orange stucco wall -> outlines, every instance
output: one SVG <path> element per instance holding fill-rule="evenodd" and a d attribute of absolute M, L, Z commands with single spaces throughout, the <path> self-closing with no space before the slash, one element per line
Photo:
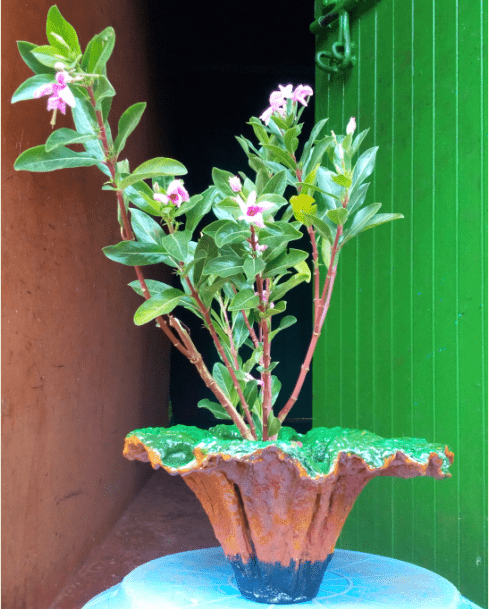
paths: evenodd
<path fill-rule="evenodd" d="M 168 388 L 168 342 L 153 326 L 143 329 L 133 326 L 131 317 L 140 300 L 126 285 L 135 278 L 133 270 L 111 262 L 102 255 L 102 246 L 120 241 L 115 218 L 116 205 L 112 193 L 99 190 L 104 178 L 94 167 L 40 174 L 13 171 L 13 162 L 21 151 L 44 142 L 51 130 L 44 99 L 10 105 L 9 100 L 16 87 L 31 74 L 18 55 L 15 40 L 26 40 L 45 45 L 45 19 L 52 0 L 29 2 L 4 0 L 2 34 L 2 130 L 2 283 L 3 287 L 2 466 L 2 607 L 10 609 L 45 609 L 90 550 L 106 533 L 152 470 L 121 458 L 124 435 L 136 426 L 165 425 Z M 117 32 L 116 49 L 109 63 L 109 77 L 117 90 L 112 112 L 113 131 L 123 110 L 133 103 L 150 98 L 144 71 L 148 41 L 142 17 L 137 14 L 139 3 L 129 0 L 82 1 L 56 0 L 63 15 L 77 29 L 83 49 L 92 36 L 111 24 Z M 172 156 L 157 139 L 162 123 L 155 120 L 155 107 L 150 109 L 125 149 L 133 167 L 152 156 Z M 69 120 L 61 116 L 57 126 L 71 126 Z M 128 77 L 122 80 L 122 65 Z"/>

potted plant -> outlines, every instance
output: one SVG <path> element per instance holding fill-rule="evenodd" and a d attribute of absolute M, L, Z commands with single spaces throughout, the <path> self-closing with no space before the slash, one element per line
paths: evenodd
<path fill-rule="evenodd" d="M 318 122 L 303 142 L 301 116 L 313 92 L 309 86 L 282 86 L 271 94 L 269 107 L 249 121 L 256 141 L 237 137 L 248 163 L 248 170 L 237 175 L 215 168 L 212 172 L 212 185 L 200 194 L 189 195 L 181 178 L 187 171 L 180 162 L 166 158 L 153 158 L 133 170 L 121 153 L 144 112 L 146 103 L 135 103 L 121 115 L 114 138 L 108 119 L 114 90 L 107 77 L 106 66 L 116 39 L 112 27 L 96 35 L 82 53 L 76 32 L 54 5 L 47 14 L 48 45 L 18 42 L 20 54 L 35 75 L 25 81 L 13 95 L 12 102 L 46 96 L 54 127 L 57 113 L 71 109 L 75 129 L 56 129 L 43 144 L 22 152 L 15 164 L 16 170 L 45 171 L 94 165 L 105 175 L 104 189 L 115 192 L 122 242 L 103 248 L 107 258 L 135 268 L 137 279 L 129 285 L 145 299 L 134 315 L 136 325 L 154 322 L 198 371 L 215 400 L 202 399 L 197 406 L 209 409 L 217 420 L 227 421 L 208 430 L 182 425 L 134 430 L 125 438 L 124 455 L 180 475 L 200 500 L 233 567 L 242 595 L 258 602 L 283 604 L 311 600 L 317 592 L 345 519 L 362 489 L 375 476 L 446 478 L 454 455 L 445 447 L 414 438 L 384 439 L 364 430 L 316 428 L 303 435 L 283 425 L 301 392 L 330 305 L 342 248 L 360 233 L 401 217 L 399 213 L 379 213 L 381 203 L 364 204 L 378 148 L 372 148 L 356 156 L 368 131 L 357 134 L 354 117 L 347 124 L 345 136 L 326 131 L 326 119 Z M 313 325 L 310 342 L 291 395 L 282 401 L 272 346 L 276 335 L 298 321 L 286 313 L 286 294 L 302 282 L 311 282 Z M 210 371 L 175 310 L 182 306 L 201 319 L 217 350 L 218 360 Z M 180 287 L 144 278 L 143 266 L 162 263 L 171 267 Z M 310 241 L 310 252 L 292 247 L 305 233 Z M 82 143 L 84 153 L 67 147 Z"/>

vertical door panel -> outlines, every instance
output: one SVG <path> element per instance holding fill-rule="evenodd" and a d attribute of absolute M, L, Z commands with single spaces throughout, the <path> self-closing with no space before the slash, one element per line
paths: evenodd
<path fill-rule="evenodd" d="M 344 248 L 329 314 L 313 368 L 314 425 L 367 428 L 382 436 L 413 436 L 447 444 L 456 454 L 451 479 L 445 481 L 378 479 L 366 487 L 348 520 L 338 546 L 387 555 L 419 564 L 448 578 L 472 601 L 487 607 L 486 340 L 486 165 L 486 5 L 469 0 L 382 0 L 366 1 L 351 16 L 351 31 L 357 57 L 356 65 L 345 73 L 334 75 L 316 69 L 316 110 L 319 119 L 328 116 L 330 129 L 343 134 L 350 116 L 356 117 L 359 130 L 370 129 L 362 149 L 378 144 L 377 167 L 372 176 L 366 203 L 383 202 L 382 212 L 402 212 L 406 218 L 365 233 Z M 317 50 L 328 51 L 337 37 L 337 28 L 317 36 Z"/>

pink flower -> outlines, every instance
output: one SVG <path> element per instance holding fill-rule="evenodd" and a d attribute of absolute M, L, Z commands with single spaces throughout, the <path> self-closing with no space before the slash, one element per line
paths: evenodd
<path fill-rule="evenodd" d="M 298 85 L 294 91 L 291 97 L 293 101 L 299 102 L 305 106 L 307 105 L 306 97 L 313 95 L 313 91 L 311 87 L 306 85 Z"/>
<path fill-rule="evenodd" d="M 354 117 L 351 117 L 346 130 L 347 135 L 352 134 L 353 134 L 356 129 L 356 122 Z"/>
<path fill-rule="evenodd" d="M 178 208 L 184 202 L 189 200 L 189 195 L 183 185 L 183 180 L 173 180 L 169 185 L 167 189 L 166 194 L 156 193 L 152 196 L 155 200 L 166 204 L 172 203 Z"/>
<path fill-rule="evenodd" d="M 293 88 L 291 84 L 287 85 L 288 86 L 279 85 L 279 90 L 272 92 L 269 99 L 271 108 L 272 107 L 277 109 L 285 104 L 287 99 L 291 98 L 293 93 L 291 88 Z"/>
<path fill-rule="evenodd" d="M 262 115 L 259 118 L 268 126 L 271 117 L 274 112 L 279 112 L 282 117 L 285 117 L 286 113 L 285 106 L 287 102 L 287 99 L 291 98 L 292 94 L 292 85 L 291 84 L 284 86 L 279 84 L 279 90 L 272 92 L 269 99 L 270 105 L 268 109 L 264 111 Z"/>
<path fill-rule="evenodd" d="M 241 191 L 242 187 L 239 177 L 235 176 L 234 176 L 230 178 L 229 179 L 229 183 L 232 190 L 236 193 Z"/>
<path fill-rule="evenodd" d="M 291 84 L 284 86 L 279 84 L 279 90 L 272 92 L 269 99 L 271 105 L 262 114 L 259 118 L 268 126 L 270 119 L 274 112 L 279 112 L 283 119 L 286 115 L 286 108 L 287 100 L 291 99 L 295 102 L 299 102 L 305 106 L 307 106 L 306 97 L 312 96 L 313 92 L 312 87 L 305 85 L 298 85 L 293 91 L 293 86 Z"/>
<path fill-rule="evenodd" d="M 56 73 L 55 79 L 55 83 L 43 85 L 34 91 L 33 96 L 35 98 L 39 98 L 46 95 L 50 96 L 47 101 L 47 110 L 60 110 L 64 115 L 66 111 L 66 103 L 71 107 L 75 107 L 76 103 L 74 96 L 67 84 L 72 79 L 66 71 L 61 71 Z"/>
<path fill-rule="evenodd" d="M 241 200 L 241 198 L 235 198 L 244 214 L 237 219 L 243 219 L 250 224 L 254 224 L 260 228 L 264 228 L 264 224 L 262 212 L 267 210 L 274 206 L 271 202 L 264 201 L 256 204 L 256 197 L 257 199 L 256 191 L 252 191 L 249 195 L 246 203 Z"/>

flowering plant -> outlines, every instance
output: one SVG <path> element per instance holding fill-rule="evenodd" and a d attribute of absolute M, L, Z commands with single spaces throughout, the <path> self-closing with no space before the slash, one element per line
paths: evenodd
<path fill-rule="evenodd" d="M 298 398 L 329 308 L 341 251 L 349 241 L 364 231 L 403 216 L 399 214 L 379 213 L 380 202 L 364 206 L 368 185 L 365 181 L 373 171 L 377 147 L 370 148 L 353 161 L 368 130 L 356 134 L 355 118 L 350 118 L 345 135 L 324 132 L 327 118 L 319 121 L 300 147 L 302 125 L 299 121 L 314 91 L 308 85 L 282 86 L 270 95 L 270 105 L 260 116 L 249 119 L 257 142 L 238 136 L 252 175 L 240 171 L 238 176 L 214 167 L 211 186 L 200 194 L 189 195 L 180 177 L 188 172 L 180 162 L 166 158 L 154 158 L 131 170 L 128 160 L 120 158 L 127 140 L 138 124 L 147 104 L 135 103 L 121 115 L 114 138 L 108 120 L 114 90 L 107 77 L 106 65 L 115 44 L 115 32 L 109 27 L 93 38 L 82 53 L 76 32 L 54 5 L 47 15 L 47 45 L 18 42 L 20 54 L 35 75 L 27 79 L 13 95 L 12 103 L 48 95 L 47 109 L 53 111 L 51 125 L 55 125 L 57 111 L 64 113 L 69 105 L 75 129 L 60 128 L 51 133 L 44 144 L 22 152 L 14 169 L 38 172 L 94 165 L 107 177 L 103 189 L 115 192 L 122 242 L 102 249 L 109 259 L 135 268 L 137 279 L 129 285 L 145 299 L 133 317 L 137 326 L 154 321 L 196 368 L 217 401 L 202 399 L 198 406 L 209 409 L 216 418 L 232 420 L 245 440 L 274 440 L 288 414 Z M 303 282 L 312 282 L 313 328 L 309 345 L 293 391 L 281 408 L 274 412 L 281 384 L 273 373 L 272 343 L 275 336 L 298 320 L 286 314 L 285 294 Z M 220 359 L 210 371 L 174 310 L 180 305 L 200 318 L 212 338 Z M 141 267 L 158 263 L 170 265 L 182 288 L 145 278 Z M 302 237 L 305 230 L 310 240 L 311 253 L 288 246 Z M 196 228 L 210 211 L 215 215 L 198 235 Z M 67 147 L 73 144 L 83 144 L 84 153 Z M 331 170 L 322 165 L 328 159 Z"/>

